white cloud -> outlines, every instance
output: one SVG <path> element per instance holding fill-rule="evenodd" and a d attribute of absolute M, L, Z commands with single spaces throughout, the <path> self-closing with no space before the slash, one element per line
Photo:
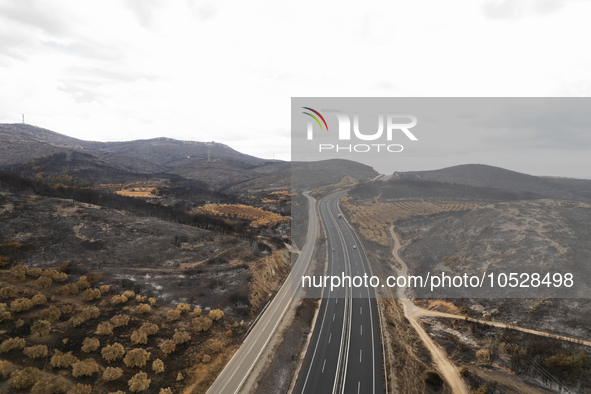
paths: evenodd
<path fill-rule="evenodd" d="M 238 150 L 264 157 L 289 158 L 289 139 L 284 136 L 290 125 L 290 98 L 294 96 L 523 96 L 590 95 L 591 89 L 589 71 L 591 61 L 581 43 L 591 32 L 586 15 L 591 11 L 591 2 L 460 1 L 394 2 L 279 2 L 265 1 L 245 2 L 112 0 L 92 1 L 57 0 L 52 2 L 0 0 L 0 122 L 17 122 L 24 111 L 28 122 L 79 138 L 102 140 L 125 140 L 163 136 L 189 140 L 214 140 L 227 143 Z"/>

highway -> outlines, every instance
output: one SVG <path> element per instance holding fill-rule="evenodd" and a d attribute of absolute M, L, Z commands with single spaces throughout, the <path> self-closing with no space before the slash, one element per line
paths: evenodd
<path fill-rule="evenodd" d="M 293 392 L 295 394 L 361 394 L 370 394 L 385 393 L 383 374 L 383 358 L 380 336 L 378 312 L 373 288 L 359 287 L 348 288 L 348 286 L 331 291 L 330 287 L 325 288 L 318 316 L 309 346 Z M 329 253 L 328 260 L 327 275 L 370 276 L 370 272 L 365 254 L 356 235 L 344 219 L 339 217 L 338 201 L 347 191 L 342 191 L 330 195 L 321 200 L 319 212 L 326 232 Z"/>
<path fill-rule="evenodd" d="M 304 193 L 308 200 L 309 210 L 307 236 L 306 241 L 300 252 L 299 257 L 292 267 L 292 271 L 277 294 L 258 319 L 258 321 L 243 343 L 219 375 L 206 394 L 236 394 L 240 390 L 283 317 L 292 299 L 292 278 L 298 278 L 303 276 L 307 269 L 312 256 L 318 232 L 317 218 L 315 206 L 317 201 L 312 197 Z"/>

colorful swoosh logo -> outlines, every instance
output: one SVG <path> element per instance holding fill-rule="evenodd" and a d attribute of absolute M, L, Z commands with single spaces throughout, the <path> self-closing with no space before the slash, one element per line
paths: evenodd
<path fill-rule="evenodd" d="M 311 108 L 307 107 L 301 107 L 308 110 L 319 116 L 325 126 L 327 131 L 328 131 L 328 127 L 326 122 L 323 116 L 317 111 Z M 310 113 L 306 112 L 301 112 L 313 118 L 319 125 L 321 129 L 322 131 L 323 129 L 322 125 L 317 117 Z"/>

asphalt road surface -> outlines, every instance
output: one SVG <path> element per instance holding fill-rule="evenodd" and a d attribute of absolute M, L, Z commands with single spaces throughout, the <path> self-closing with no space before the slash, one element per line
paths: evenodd
<path fill-rule="evenodd" d="M 284 315 L 292 299 L 292 290 L 291 285 L 293 277 L 301 277 L 306 271 L 312 256 L 318 231 L 317 218 L 315 207 L 315 199 L 305 194 L 308 199 L 309 207 L 309 218 L 306 242 L 302 248 L 300 254 L 283 286 L 271 302 L 260 316 L 257 322 L 243 343 L 209 389 L 206 394 L 234 394 L 238 392 L 246 380 Z"/>
<path fill-rule="evenodd" d="M 341 288 L 332 291 L 329 287 L 324 289 L 323 298 L 313 333 L 293 394 L 371 394 L 384 393 L 383 363 L 378 314 L 373 287 Z M 343 218 L 339 218 L 338 201 L 347 191 L 332 194 L 324 198 L 320 204 L 320 215 L 326 231 L 329 252 L 327 275 L 367 276 L 371 276 L 365 255 L 356 235 Z"/>

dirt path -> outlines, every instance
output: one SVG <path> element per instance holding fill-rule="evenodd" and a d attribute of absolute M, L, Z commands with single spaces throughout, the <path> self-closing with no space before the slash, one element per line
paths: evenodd
<path fill-rule="evenodd" d="M 397 294 L 403 306 L 404 315 L 409 321 L 431 354 L 436 367 L 450 386 L 453 393 L 466 394 L 471 393 L 465 384 L 454 364 L 450 362 L 445 353 L 431 338 L 422 326 L 420 321 L 421 311 L 410 299 L 406 298 L 403 288 L 397 287 Z M 395 246 L 392 253 L 397 262 L 402 266 L 399 274 L 407 276 L 408 268 L 404 262 L 399 256 L 398 252 L 401 246 L 398 238 L 394 232 L 394 226 L 390 226 L 390 231 L 391 235 L 395 242 Z"/>
<path fill-rule="evenodd" d="M 458 319 L 496 327 L 501 328 L 507 328 L 535 335 L 562 340 L 585 345 L 591 347 L 591 341 L 576 338 L 529 329 L 521 327 L 500 322 L 482 320 L 471 318 L 465 316 L 436 311 L 428 310 L 418 307 L 408 300 L 412 305 L 412 312 L 413 316 L 420 316 L 441 317 L 453 319 Z M 400 247 L 400 243 L 393 230 L 393 225 L 390 229 L 390 231 L 395 242 L 395 247 L 393 251 L 398 262 L 402 265 L 404 274 L 407 274 L 408 269 L 406 265 L 398 255 L 398 250 Z"/>
<path fill-rule="evenodd" d="M 449 361 L 443 351 L 430 337 L 423 328 L 420 322 L 420 317 L 424 316 L 433 317 L 439 317 L 469 321 L 500 328 L 507 328 L 535 335 L 567 341 L 588 346 L 591 346 L 591 341 L 584 340 L 520 327 L 499 322 L 489 321 L 470 318 L 465 316 L 429 310 L 424 309 L 415 305 L 410 299 L 406 298 L 403 288 L 398 287 L 397 292 L 404 309 L 404 313 L 423 341 L 425 345 L 430 351 L 439 370 L 450 385 L 454 393 L 469 393 L 455 366 Z M 400 274 L 406 276 L 408 273 L 408 268 L 404 261 L 399 257 L 399 251 L 401 244 L 394 231 L 394 226 L 390 226 L 390 232 L 395 244 L 392 254 L 401 267 Z"/>

